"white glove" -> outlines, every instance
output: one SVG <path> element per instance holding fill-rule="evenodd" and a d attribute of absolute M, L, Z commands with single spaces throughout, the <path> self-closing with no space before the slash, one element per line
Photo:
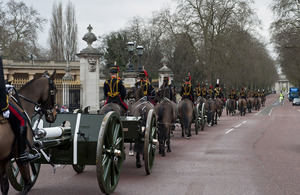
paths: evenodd
<path fill-rule="evenodd" d="M 9 118 L 10 112 L 11 111 L 7 110 L 3 112 L 3 117 L 5 118 Z"/>
<path fill-rule="evenodd" d="M 6 84 L 6 90 L 9 94 L 10 91 L 12 91 L 13 87 L 12 85 Z"/>

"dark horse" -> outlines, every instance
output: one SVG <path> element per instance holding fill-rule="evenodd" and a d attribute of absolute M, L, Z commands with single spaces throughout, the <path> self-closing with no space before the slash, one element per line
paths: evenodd
<path fill-rule="evenodd" d="M 182 136 L 183 138 L 185 133 L 186 135 L 186 137 L 187 139 L 191 137 L 191 124 L 193 120 L 195 114 L 195 110 L 194 105 L 192 101 L 188 99 L 184 99 L 179 102 L 178 109 L 180 120 L 182 131 Z"/>
<path fill-rule="evenodd" d="M 141 128 L 146 127 L 147 118 L 148 114 L 151 109 L 154 109 L 154 105 L 148 101 L 147 102 L 147 97 L 142 93 L 142 89 L 140 88 L 135 89 L 137 90 L 132 91 L 136 101 L 129 106 L 129 115 L 132 116 L 139 116 L 142 118 L 141 123 Z M 144 154 L 144 143 L 137 142 L 136 144 L 135 142 L 133 149 L 136 153 L 136 166 L 137 168 L 141 168 L 142 167 L 140 159 L 140 154 Z M 132 143 L 130 143 L 130 151 L 132 151 Z M 144 132 L 145 134 L 144 130 L 141 135 L 142 136 L 144 136 Z"/>
<path fill-rule="evenodd" d="M 124 116 L 125 115 L 125 111 L 119 104 L 115 103 L 111 103 L 113 102 L 109 103 L 108 103 L 101 108 L 99 114 L 106 114 L 111 111 L 113 111 L 117 112 L 120 116 Z"/>
<path fill-rule="evenodd" d="M 50 123 L 54 122 L 56 118 L 56 110 L 54 109 L 56 89 L 53 81 L 55 73 L 55 70 L 51 77 L 47 76 L 47 72 L 44 73 L 42 77 L 38 78 L 32 80 L 26 84 L 18 91 L 19 97 L 16 96 L 15 99 L 20 99 L 21 105 L 26 112 L 29 118 L 28 120 L 30 121 L 35 112 L 35 107 L 39 107 L 41 111 L 45 114 L 46 120 Z M 2 194 L 7 194 L 9 189 L 9 185 L 8 180 L 6 173 L 6 167 L 10 159 L 17 157 L 17 153 L 15 137 L 12 127 L 8 121 L 8 120 L 0 116 L 0 178 L 1 188 Z M 31 179 L 30 166 L 29 164 L 22 166 L 17 162 L 24 184 L 21 194 L 26 194 L 31 189 L 34 184 Z M 30 127 L 28 128 L 27 138 L 31 147 L 33 143 L 33 138 L 34 134 Z M 10 97 L 10 102 L 16 104 Z M 29 126 L 30 122 L 27 123 Z"/>
<path fill-rule="evenodd" d="M 216 113 L 215 105 L 215 101 L 212 99 L 210 98 L 206 100 L 205 107 L 206 111 L 207 119 L 208 126 L 212 126 L 217 122 L 214 120 L 217 120 L 217 118 L 215 118 L 215 111 Z"/>
<path fill-rule="evenodd" d="M 156 106 L 155 107 L 155 111 L 157 115 L 157 120 L 158 128 L 157 133 L 158 131 L 159 150 L 159 154 L 161 154 L 161 156 L 165 156 L 165 146 L 167 143 L 167 152 L 171 152 L 170 143 L 170 139 L 171 131 L 175 129 L 175 122 L 177 118 L 178 112 L 176 103 L 172 101 L 166 96 L 169 92 L 165 92 L 168 90 L 161 90 L 157 93 L 156 98 L 158 102 Z"/>

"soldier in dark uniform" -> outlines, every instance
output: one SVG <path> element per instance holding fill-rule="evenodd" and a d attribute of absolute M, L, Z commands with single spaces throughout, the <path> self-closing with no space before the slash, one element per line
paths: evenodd
<path fill-rule="evenodd" d="M 122 81 L 118 76 L 119 71 L 119 67 L 116 65 L 114 65 L 110 67 L 110 74 L 111 78 L 105 81 L 104 86 L 104 94 L 107 98 L 107 100 L 105 104 L 113 102 L 119 104 L 126 112 L 128 109 L 128 107 L 124 101 L 124 99 L 126 95 L 126 89 Z"/>
<path fill-rule="evenodd" d="M 207 91 L 206 86 L 207 85 L 203 84 L 201 89 L 200 96 L 206 99 L 207 97 Z"/>
<path fill-rule="evenodd" d="M 243 87 L 241 92 L 240 93 L 240 98 L 245 99 L 247 99 L 247 95 L 244 87 Z"/>
<path fill-rule="evenodd" d="M 173 100 L 173 96 L 171 85 L 169 85 L 169 77 L 166 77 L 166 75 L 163 79 L 163 83 L 160 87 L 159 90 L 161 91 L 168 90 L 168 93 L 165 93 L 169 95 L 168 96 L 167 98 L 171 100 Z"/>
<path fill-rule="evenodd" d="M 196 88 L 195 91 L 196 99 L 201 96 L 201 88 L 200 83 L 198 83 Z"/>
<path fill-rule="evenodd" d="M 15 131 L 15 135 L 17 140 L 18 159 L 16 160 L 23 166 L 39 158 L 39 154 L 31 154 L 26 150 L 27 138 L 27 120 L 25 115 L 22 110 L 16 106 L 12 103 L 8 101 L 8 92 L 7 94 L 4 78 L 3 69 L 3 65 L 1 57 L 0 58 L 0 96 L 1 100 L 0 107 L 0 112 L 3 116 L 4 118 L 8 118 L 9 122 L 12 124 L 17 124 L 18 128 L 20 128 L 21 129 Z"/>
<path fill-rule="evenodd" d="M 210 88 L 208 90 L 207 95 L 207 99 L 212 98 L 210 99 L 214 99 L 214 91 L 212 86 L 210 86 Z"/>
<path fill-rule="evenodd" d="M 188 76 L 185 79 L 185 81 L 182 85 L 180 94 L 183 100 L 184 99 L 190 99 L 193 103 L 194 101 L 194 97 L 193 92 L 194 92 L 191 82 L 191 78 L 192 77 Z"/>
<path fill-rule="evenodd" d="M 154 92 L 155 91 L 151 83 L 148 81 L 147 80 L 148 75 L 146 71 L 144 70 L 140 70 L 139 75 L 140 80 L 139 81 L 135 83 L 135 87 L 137 88 L 141 88 L 143 93 L 143 95 L 147 97 L 147 101 L 148 101 L 155 105 L 155 102 L 149 97 L 153 97 L 151 96 L 155 95 Z"/>
<path fill-rule="evenodd" d="M 218 98 L 222 99 L 223 95 L 222 96 L 222 91 L 219 84 L 216 84 L 216 86 L 214 90 L 214 94 L 216 98 Z"/>
<path fill-rule="evenodd" d="M 228 97 L 230 100 L 234 100 L 234 102 L 238 99 L 237 95 L 234 89 L 231 89 L 230 94 L 229 93 Z M 236 108 L 236 103 L 233 103 L 234 111 Z"/>

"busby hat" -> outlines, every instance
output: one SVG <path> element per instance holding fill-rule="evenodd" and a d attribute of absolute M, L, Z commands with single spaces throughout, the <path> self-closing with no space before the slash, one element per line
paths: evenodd
<path fill-rule="evenodd" d="M 115 64 L 111 66 L 110 69 L 110 73 L 118 73 L 119 71 L 119 67 Z"/>
<path fill-rule="evenodd" d="M 191 79 L 191 76 L 189 75 L 187 76 L 186 76 L 185 80 L 188 81 L 192 80 Z"/>
<path fill-rule="evenodd" d="M 164 75 L 163 81 L 167 82 L 168 80 L 169 82 L 169 77 L 165 76 Z"/>
<path fill-rule="evenodd" d="M 218 85 L 217 83 L 215 87 L 220 87 L 219 83 Z"/>
<path fill-rule="evenodd" d="M 146 74 L 144 70 L 141 70 L 139 73 L 139 77 L 141 78 L 145 78 Z"/>

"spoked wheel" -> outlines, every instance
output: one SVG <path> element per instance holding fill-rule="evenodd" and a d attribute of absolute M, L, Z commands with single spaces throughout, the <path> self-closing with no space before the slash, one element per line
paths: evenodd
<path fill-rule="evenodd" d="M 102 192 L 106 194 L 110 194 L 114 192 L 114 191 L 117 186 L 120 176 L 121 172 L 122 164 L 125 158 L 123 129 L 120 117 L 116 112 L 112 111 L 107 113 L 102 122 L 98 138 L 97 146 L 96 161 L 96 167 L 98 183 L 100 188 Z"/>
<path fill-rule="evenodd" d="M 206 121 L 205 118 L 206 114 L 205 109 L 205 103 L 202 104 L 201 113 L 201 130 L 204 131 Z"/>
<path fill-rule="evenodd" d="M 157 127 L 156 118 L 153 108 L 148 113 L 148 117 L 147 117 L 145 133 L 144 144 L 144 154 L 145 170 L 148 175 L 150 174 L 154 163 L 155 156 L 155 152 L 157 140 L 156 127 Z"/>
<path fill-rule="evenodd" d="M 13 188 L 18 191 L 22 191 L 22 190 L 24 186 L 24 181 L 21 175 L 20 169 L 19 168 L 14 158 L 10 161 L 9 161 L 8 165 L 6 168 L 6 170 L 7 176 Z M 38 163 L 33 163 L 35 162 L 28 164 L 29 166 L 29 171 L 32 184 L 32 186 L 34 185 L 36 181 L 39 174 L 40 168 L 40 164 Z"/>
<path fill-rule="evenodd" d="M 201 115 L 200 104 L 199 102 L 196 106 L 196 110 L 195 125 L 195 133 L 198 134 L 199 129 L 201 125 L 201 117 L 200 119 Z"/>
<path fill-rule="evenodd" d="M 74 165 L 76 164 L 72 164 L 73 170 L 78 173 L 82 173 L 84 171 L 85 167 L 85 165 L 80 165 L 78 164 Z"/>

